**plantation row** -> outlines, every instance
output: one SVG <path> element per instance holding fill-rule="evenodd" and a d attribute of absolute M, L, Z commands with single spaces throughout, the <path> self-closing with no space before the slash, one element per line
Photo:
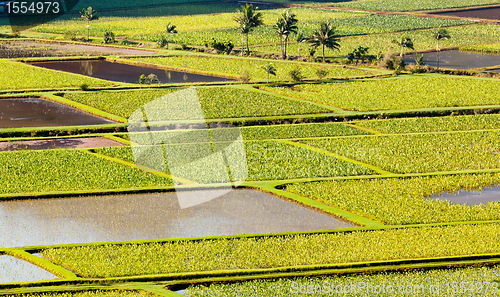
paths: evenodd
<path fill-rule="evenodd" d="M 332 276 L 270 279 L 248 281 L 239 283 L 216 283 L 209 285 L 194 285 L 186 289 L 186 293 L 193 297 L 204 296 L 218 296 L 222 297 L 237 296 L 266 296 L 287 297 L 292 293 L 296 296 L 310 296 L 312 292 L 316 296 L 345 296 L 349 294 L 356 294 L 356 296 L 371 297 L 384 289 L 388 296 L 416 296 L 434 297 L 443 296 L 460 295 L 467 296 L 478 295 L 488 297 L 498 296 L 497 279 L 500 266 L 496 265 L 491 267 L 474 267 L 404 272 L 393 273 L 385 272 L 374 274 L 339 276 Z M 389 292 L 392 287 L 393 293 Z"/>
<path fill-rule="evenodd" d="M 480 190 L 500 183 L 500 173 L 494 174 L 472 174 L 402 178 L 385 178 L 354 180 L 325 181 L 291 184 L 287 186 L 287 190 L 342 209 L 391 225 L 422 224 L 448 222 L 475 221 L 500 220 L 500 202 L 491 202 L 486 205 L 464 205 L 443 200 L 436 200 L 431 198 L 448 193 L 452 194 L 460 190 Z"/>
<path fill-rule="evenodd" d="M 220 239 L 196 241 L 178 241 L 161 243 L 93 246 L 48 249 L 41 252 L 43 256 L 83 276 L 97 278 L 224 270 L 269 268 L 289 266 L 361 262 L 448 256 L 484 254 L 498 252 L 500 245 L 500 224 L 480 224 L 478 225 L 465 225 L 382 230 L 380 231 L 280 236 L 259 238 L 246 238 Z"/>
<path fill-rule="evenodd" d="M 338 83 L 314 84 L 303 84 L 292 87 L 261 87 L 261 89 L 279 94 L 303 99 L 319 103 L 326 104 L 348 110 L 361 111 L 392 110 L 442 107 L 465 106 L 496 105 L 500 103 L 495 93 L 500 84 L 497 80 L 489 80 L 472 78 L 452 77 L 420 76 L 407 76 L 394 79 L 378 79 Z"/>
<path fill-rule="evenodd" d="M 466 132 L 431 134 L 400 135 L 365 137 L 354 137 L 342 139 L 325 139 L 300 142 L 374 165 L 395 173 L 416 173 L 446 171 L 490 169 L 499 169 L 500 159 L 500 144 L 499 131 L 480 131 L 476 132 Z"/>

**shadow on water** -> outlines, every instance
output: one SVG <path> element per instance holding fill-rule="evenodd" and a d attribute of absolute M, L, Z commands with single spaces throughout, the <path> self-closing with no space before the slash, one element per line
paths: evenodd
<path fill-rule="evenodd" d="M 55 126 L 97 125 L 115 123 L 112 121 L 86 113 L 60 103 L 36 98 L 30 98 L 12 99 L 0 99 L 0 128 L 44 127 Z"/>
<path fill-rule="evenodd" d="M 468 69 L 490 67 L 500 65 L 500 56 L 474 53 L 462 52 L 458 50 L 448 50 L 439 52 L 439 67 L 447 69 Z M 438 59 L 437 52 L 431 52 L 427 53 L 423 53 L 425 64 L 436 68 Z M 415 64 L 416 54 L 409 54 L 404 57 L 405 63 L 410 63 Z"/>
<path fill-rule="evenodd" d="M 139 77 L 143 75 L 155 74 L 161 83 L 184 83 L 207 82 L 234 81 L 231 79 L 220 77 L 181 72 L 163 69 L 145 67 L 111 62 L 103 60 L 82 60 L 80 61 L 67 61 L 45 62 L 32 62 L 31 65 L 62 71 L 85 75 L 93 77 L 112 81 L 130 83 L 138 83 Z"/>
<path fill-rule="evenodd" d="M 268 194 L 251 190 L 236 190 L 208 202 L 181 210 L 175 193 L 142 194 L 37 200 L 9 201 L 0 203 L 0 229 L 4 235 L 0 238 L 0 248 L 10 247 L 93 242 L 141 240 L 163 238 L 172 238 L 229 235 L 249 233 L 262 233 L 322 230 L 351 227 L 351 225 L 324 214 L 313 211 Z"/>

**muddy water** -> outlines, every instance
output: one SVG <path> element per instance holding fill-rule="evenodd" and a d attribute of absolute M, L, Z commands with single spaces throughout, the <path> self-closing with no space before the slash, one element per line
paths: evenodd
<path fill-rule="evenodd" d="M 446 51 L 441 51 L 439 54 L 439 67 L 447 69 L 465 69 L 489 67 L 493 66 L 500 65 L 500 56 L 494 55 L 490 55 L 473 53 L 461 52 L 457 50 L 448 50 Z M 437 67 L 437 52 L 432 52 L 428 53 L 423 53 L 425 63 L 433 67 Z M 416 56 L 415 54 L 405 55 L 404 60 L 405 62 L 415 64 L 415 60 Z"/>
<path fill-rule="evenodd" d="M 56 102 L 35 98 L 24 98 L 22 99 L 0 99 L 0 128 L 44 127 L 55 126 L 95 125 L 115 123 L 112 121 L 86 113 L 65 105 Z"/>
<path fill-rule="evenodd" d="M 57 279 L 58 277 L 36 266 L 24 261 L 15 258 L 10 256 L 4 255 L 0 255 L 0 283 L 9 283 L 18 282 L 37 281 L 44 280 Z"/>
<path fill-rule="evenodd" d="M 462 10 L 449 12 L 435 13 L 433 14 L 440 15 L 453 16 L 460 17 L 478 19 L 483 19 L 500 20 L 500 7 L 496 7 L 494 8 L 474 9 L 466 10 Z"/>
<path fill-rule="evenodd" d="M 0 202 L 0 247 L 27 246 L 73 243 L 134 240 L 225 235 L 248 233 L 262 233 L 319 230 L 351 227 L 351 225 L 264 193 L 251 190 L 236 190 L 209 202 L 181 210 L 175 193 L 164 193 L 56 199 Z"/>
<path fill-rule="evenodd" d="M 35 150 L 57 149 L 62 148 L 90 148 L 105 147 L 122 146 L 122 144 L 106 138 L 100 137 L 89 137 L 87 138 L 75 138 L 53 139 L 49 139 L 26 141 L 4 142 L 0 142 L 0 151 Z"/>
<path fill-rule="evenodd" d="M 481 204 L 485 205 L 491 202 L 500 202 L 500 187 L 495 187 L 493 188 L 487 188 L 482 190 L 482 192 L 478 191 L 461 191 L 453 195 L 451 194 L 444 194 L 440 196 L 434 197 L 432 199 L 447 200 L 453 203 L 472 205 L 477 205 Z"/>
<path fill-rule="evenodd" d="M 115 63 L 103 60 L 86 60 L 82 61 L 67 61 L 45 62 L 34 62 L 29 64 L 41 67 L 57 70 L 80 74 L 102 79 L 113 81 L 129 83 L 137 83 L 142 74 L 147 76 L 152 73 L 157 75 L 160 83 L 184 83 L 207 82 L 231 81 L 231 79 L 218 77 L 173 71 L 169 70 L 144 67 L 119 63 Z"/>

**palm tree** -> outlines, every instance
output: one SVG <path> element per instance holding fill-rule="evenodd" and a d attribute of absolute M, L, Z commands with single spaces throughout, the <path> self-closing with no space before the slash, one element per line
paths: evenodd
<path fill-rule="evenodd" d="M 340 39 L 336 33 L 336 28 L 329 22 L 320 22 L 320 30 L 315 30 L 309 38 L 308 41 L 315 49 L 321 45 L 323 50 L 323 62 L 325 62 L 325 47 L 326 47 L 332 50 L 337 50 L 341 47 L 339 43 Z"/>
<path fill-rule="evenodd" d="M 403 34 L 400 41 L 396 40 L 394 40 L 391 42 L 401 47 L 401 51 L 400 55 L 401 59 L 403 57 L 405 48 L 407 48 L 413 50 L 414 50 L 414 46 L 412 41 L 410 38 L 406 37 Z"/>
<path fill-rule="evenodd" d="M 81 17 L 88 22 L 87 23 L 86 29 L 87 27 L 87 41 L 89 41 L 89 29 L 90 27 L 89 22 L 93 20 L 97 20 L 98 19 L 97 12 L 90 7 L 86 8 L 88 9 L 82 9 L 81 13 Z"/>
<path fill-rule="evenodd" d="M 436 32 L 434 32 L 433 36 L 434 38 L 437 42 L 437 48 L 436 46 L 437 54 L 437 68 L 439 71 L 439 54 L 440 50 L 439 43 L 440 40 L 446 40 L 451 38 L 450 34 L 449 33 L 446 29 L 441 28 L 441 25 Z"/>
<path fill-rule="evenodd" d="M 234 21 L 236 21 L 239 25 L 240 32 L 243 34 L 242 41 L 242 56 L 243 54 L 243 48 L 244 40 L 245 36 L 247 53 L 249 53 L 248 39 L 248 35 L 251 30 L 263 24 L 262 15 L 260 12 L 255 11 L 259 8 L 257 7 L 254 8 L 252 4 L 245 3 L 247 4 L 241 6 L 241 12 L 238 8 L 237 13 L 239 14 L 234 17 Z"/>
<path fill-rule="evenodd" d="M 307 37 L 301 32 L 298 32 L 296 35 L 295 41 L 297 42 L 299 46 L 298 47 L 298 53 L 300 59 L 301 53 L 301 47 L 302 43 L 303 43 L 307 41 Z"/>
<path fill-rule="evenodd" d="M 176 26 L 171 24 L 170 21 L 167 25 L 166 29 L 166 33 L 169 35 L 173 35 L 177 33 L 178 33 L 176 29 Z M 168 49 L 169 38 L 168 40 L 167 38 L 166 47 Z"/>
<path fill-rule="evenodd" d="M 266 66 L 262 66 L 262 70 L 263 69 L 266 71 L 267 75 L 267 83 L 269 83 L 269 76 L 271 75 L 276 76 L 276 69 L 274 65 L 272 63 L 268 62 Z"/>
<path fill-rule="evenodd" d="M 298 29 L 296 25 L 298 21 L 295 14 L 291 13 L 287 9 L 278 19 L 277 23 L 275 25 L 276 30 L 280 38 L 280 42 L 282 54 L 283 58 L 286 59 L 287 46 L 288 38 L 291 33 L 296 33 Z"/>

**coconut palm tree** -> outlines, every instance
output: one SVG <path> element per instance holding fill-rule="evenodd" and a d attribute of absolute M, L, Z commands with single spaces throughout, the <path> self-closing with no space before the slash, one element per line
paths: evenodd
<path fill-rule="evenodd" d="M 97 12 L 90 7 L 86 8 L 88 9 L 82 9 L 81 13 L 81 17 L 88 22 L 86 26 L 87 30 L 87 41 L 89 41 L 89 29 L 90 27 L 89 22 L 98 19 Z"/>
<path fill-rule="evenodd" d="M 176 29 L 176 26 L 171 24 L 170 21 L 167 25 L 166 29 L 166 33 L 169 35 L 173 35 L 177 33 L 178 33 Z M 166 47 L 168 50 L 168 46 L 169 40 L 167 37 Z"/>
<path fill-rule="evenodd" d="M 243 56 L 244 44 L 244 40 L 246 40 L 246 45 L 247 53 L 249 53 L 248 38 L 248 33 L 258 26 L 263 25 L 262 13 L 256 12 L 259 7 L 254 8 L 252 4 L 245 3 L 247 4 L 241 6 L 241 10 L 237 10 L 238 14 L 233 18 L 239 25 L 239 31 L 243 34 L 242 39 L 242 54 Z"/>
<path fill-rule="evenodd" d="M 451 38 L 451 37 L 448 31 L 440 26 L 437 31 L 436 30 L 433 34 L 434 39 L 437 41 L 437 48 L 436 46 L 437 54 L 437 68 L 439 71 L 439 54 L 440 50 L 439 43 L 440 40 L 446 40 Z"/>
<path fill-rule="evenodd" d="M 412 41 L 410 38 L 406 37 L 403 35 L 401 38 L 401 40 L 394 40 L 391 42 L 401 47 L 400 57 L 402 58 L 404 54 L 404 50 L 407 48 L 408 49 L 414 50 L 414 46 Z"/>
<path fill-rule="evenodd" d="M 301 32 L 300 32 L 296 33 L 295 41 L 298 43 L 298 51 L 299 59 L 301 56 L 301 45 L 305 42 L 306 42 L 308 38 Z"/>
<path fill-rule="evenodd" d="M 298 21 L 295 14 L 291 13 L 287 9 L 278 19 L 276 25 L 275 23 L 275 28 L 280 38 L 280 42 L 282 55 L 285 60 L 287 56 L 286 54 L 287 50 L 287 44 L 290 33 L 296 33 L 298 29 L 296 25 Z"/>
<path fill-rule="evenodd" d="M 267 75 L 267 83 L 269 83 L 269 76 L 271 75 L 276 76 L 276 71 L 277 71 L 275 67 L 272 63 L 268 62 L 266 66 L 262 66 L 262 70 L 263 69 L 266 71 Z"/>
<path fill-rule="evenodd" d="M 321 22 L 318 30 L 313 31 L 311 35 L 307 41 L 315 48 L 322 46 L 323 54 L 323 62 L 325 62 L 325 47 L 326 47 L 332 50 L 337 50 L 341 47 L 339 43 L 340 39 L 336 33 L 336 28 L 329 22 Z"/>

